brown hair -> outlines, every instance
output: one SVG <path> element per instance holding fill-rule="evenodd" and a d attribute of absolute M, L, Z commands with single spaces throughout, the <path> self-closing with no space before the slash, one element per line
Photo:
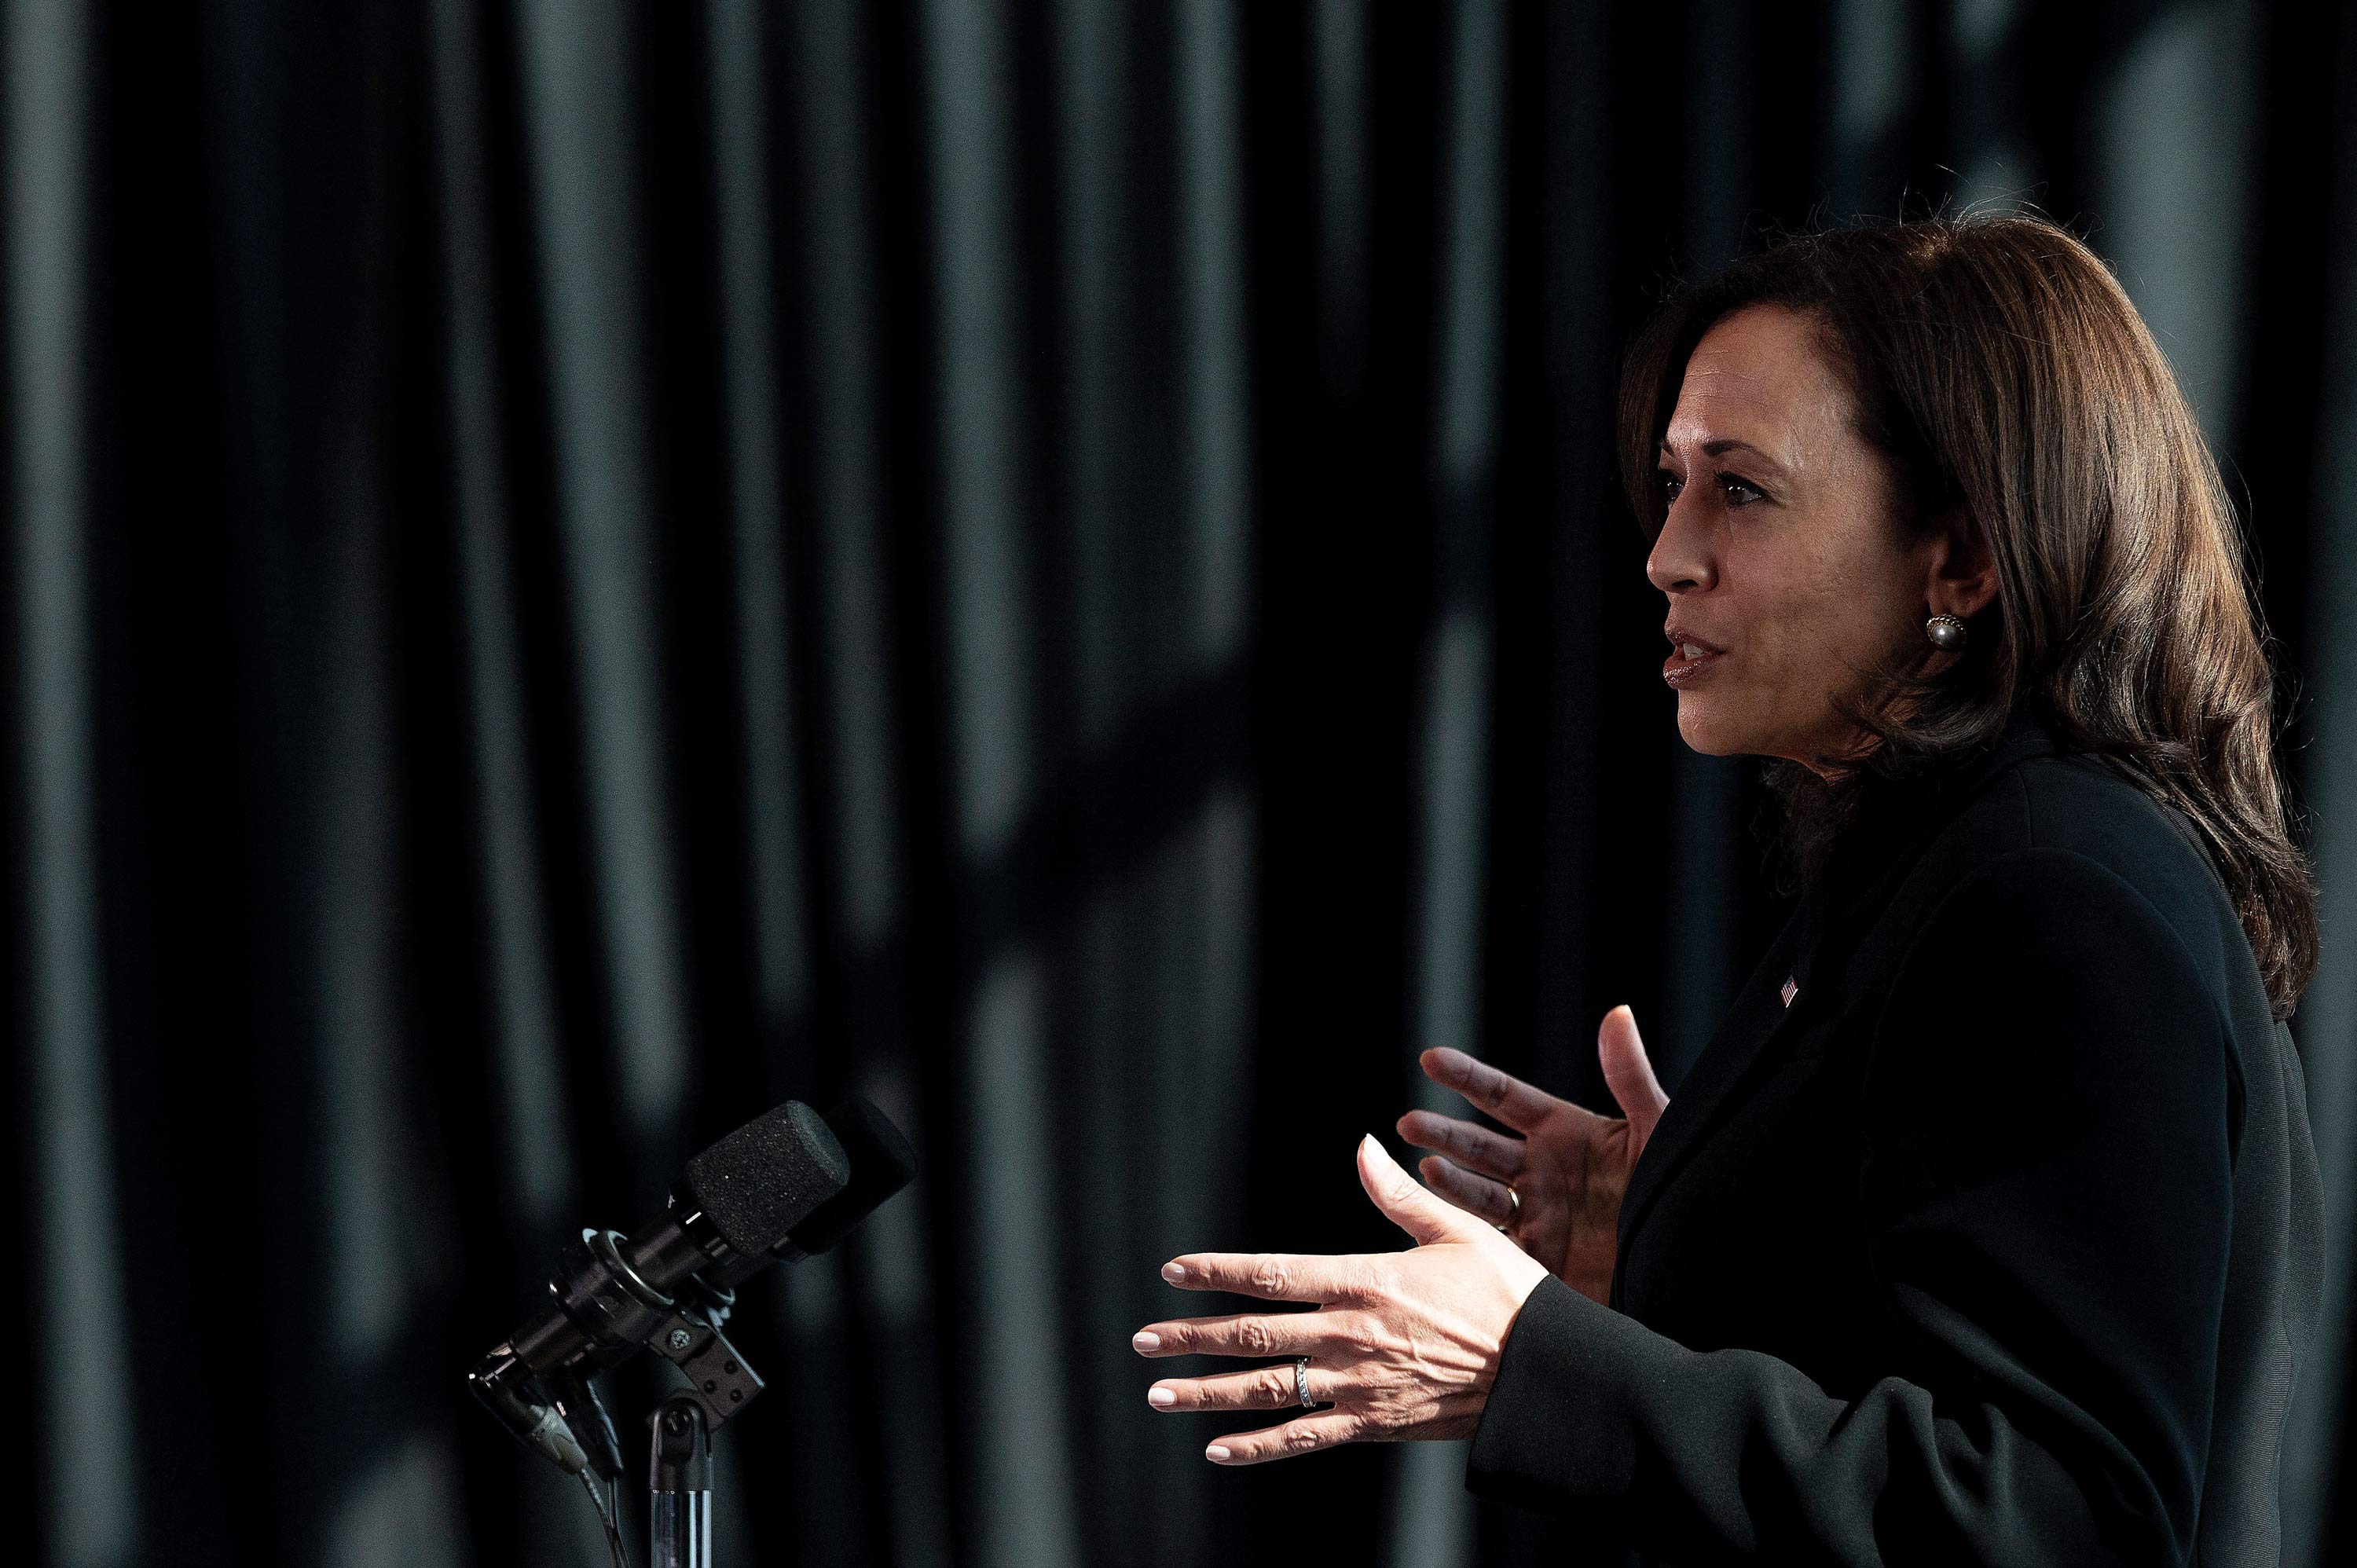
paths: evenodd
<path fill-rule="evenodd" d="M 1749 305 L 1782 305 L 1817 321 L 1855 395 L 1860 433 L 1889 456 L 1900 478 L 1901 530 L 1972 529 L 1988 543 L 1999 584 L 1995 600 L 1969 621 L 1967 647 L 1949 670 L 1926 680 L 1909 662 L 1868 671 L 1861 692 L 1835 699 L 1872 750 L 1829 779 L 1789 759 L 1770 763 L 1767 777 L 1786 805 L 1788 843 L 1806 880 L 1876 780 L 1914 776 L 1996 739 L 2016 706 L 2030 705 L 2069 747 L 2111 757 L 2140 789 L 2197 827 L 2245 929 L 2276 1019 L 2290 1016 L 2318 962 L 2313 874 L 2288 831 L 2288 800 L 2276 764 L 2274 680 L 2238 519 L 2190 406 L 2147 328 L 2103 261 L 2071 233 L 2036 216 L 1983 214 L 1867 225 L 1787 238 L 1674 296 L 1635 342 L 1622 379 L 1618 434 L 1624 486 L 1649 540 L 1665 521 L 1656 458 L 1692 350 L 1715 322 Z"/>

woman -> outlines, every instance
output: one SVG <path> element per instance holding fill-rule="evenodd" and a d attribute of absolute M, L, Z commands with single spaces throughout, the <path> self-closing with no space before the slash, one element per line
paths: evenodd
<path fill-rule="evenodd" d="M 1437 1198 L 1366 1139 L 1358 1160 L 1370 1195 L 1419 1245 L 1366 1258 L 1189 1254 L 1164 1271 L 1175 1284 L 1319 1305 L 1150 1325 L 1140 1350 L 1289 1358 L 1275 1366 L 1157 1382 L 1157 1409 L 1297 1412 L 1211 1444 L 1213 1461 L 1248 1464 L 1353 1440 L 1471 1437 L 1474 1489 L 1622 1534 L 1654 1562 L 2268 1563 L 2277 1559 L 2276 1445 L 2319 1303 L 2319 1185 L 2287 1018 L 2315 965 L 2314 897 L 2272 762 L 2272 684 L 2218 473 L 2161 353 L 2102 262 L 2051 224 L 2007 217 L 1881 226 L 1789 241 L 1674 301 L 1636 346 L 1620 402 L 1625 482 L 1652 541 L 1646 574 L 1665 595 L 1681 736 L 1701 752 L 1762 755 L 1786 800 L 1803 897 L 1674 1100 L 1663 1099 L 1626 1007 L 1605 1017 L 1598 1053 L 1626 1119 L 1598 1117 L 1451 1051 L 1426 1053 L 1426 1069 L 1521 1136 L 1416 1112 L 1400 1120 Z"/>

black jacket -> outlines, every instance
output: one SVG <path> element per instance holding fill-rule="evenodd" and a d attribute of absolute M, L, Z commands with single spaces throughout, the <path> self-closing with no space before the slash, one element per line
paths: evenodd
<path fill-rule="evenodd" d="M 2320 1189 L 2298 1055 L 2270 1011 L 2247 939 L 2193 829 L 2096 757 L 2060 754 L 2047 727 L 2018 714 L 2000 745 L 1971 762 L 1890 789 L 1844 832 L 1828 865 L 1668 1105 L 1625 1196 L 1610 1310 L 1549 1279 L 1527 1301 L 1509 1338 L 1469 1465 L 1475 1491 L 1567 1519 L 1567 1546 L 1627 1541 L 1649 1563 L 2276 1563 L 2279 1441 L 2320 1301 Z"/>

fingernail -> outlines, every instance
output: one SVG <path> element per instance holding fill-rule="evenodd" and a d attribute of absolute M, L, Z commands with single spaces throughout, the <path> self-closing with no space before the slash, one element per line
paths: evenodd
<path fill-rule="evenodd" d="M 1167 1409 L 1176 1405 L 1177 1398 L 1175 1391 L 1165 1385 L 1157 1384 L 1149 1389 L 1147 1397 L 1150 1404 L 1157 1408 Z"/>
<path fill-rule="evenodd" d="M 1168 1283 L 1180 1283 L 1185 1282 L 1188 1276 L 1188 1271 L 1182 1263 L 1174 1261 L 1164 1265 L 1161 1271 L 1162 1275 Z"/>
<path fill-rule="evenodd" d="M 1159 1348 L 1161 1343 L 1159 1336 L 1154 1332 L 1142 1330 L 1133 1336 L 1133 1348 L 1141 1353 L 1150 1353 Z"/>
<path fill-rule="evenodd" d="M 1231 1457 L 1231 1452 L 1224 1444 L 1215 1444 L 1206 1448 L 1206 1457 L 1214 1463 L 1226 1463 Z"/>

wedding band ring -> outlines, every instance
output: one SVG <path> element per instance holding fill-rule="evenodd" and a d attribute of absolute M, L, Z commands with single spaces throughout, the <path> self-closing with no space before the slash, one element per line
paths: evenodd
<path fill-rule="evenodd" d="M 1296 1394 L 1298 1404 L 1303 1408 L 1312 1408 L 1314 1403 L 1308 1392 L 1306 1374 L 1309 1358 L 1305 1356 L 1297 1359 L 1294 1369 Z"/>
<path fill-rule="evenodd" d="M 1497 1228 L 1502 1230 L 1511 1231 L 1519 1219 L 1520 1208 L 1519 1195 L 1510 1184 L 1506 1188 L 1510 1202 L 1510 1212 L 1508 1219 Z"/>

